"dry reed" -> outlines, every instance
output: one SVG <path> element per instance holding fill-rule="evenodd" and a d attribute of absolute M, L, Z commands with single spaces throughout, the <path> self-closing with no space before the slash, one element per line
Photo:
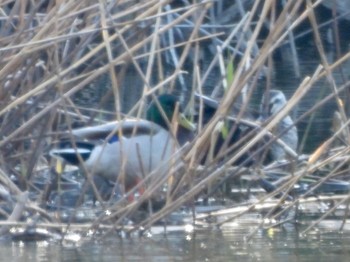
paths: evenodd
<path fill-rule="evenodd" d="M 201 222 L 208 218 L 231 214 L 227 219 L 213 224 L 220 225 L 253 210 L 265 209 L 269 218 L 275 217 L 277 208 L 282 208 L 278 215 L 307 200 L 308 193 L 286 201 L 289 192 L 302 178 L 326 168 L 332 170 L 314 186 L 313 190 L 330 178 L 341 177 L 348 171 L 349 135 L 347 113 L 339 94 L 350 85 L 348 81 L 339 87 L 331 74 L 350 58 L 350 53 L 346 53 L 331 64 L 327 61 L 314 11 L 319 2 L 308 1 L 306 6 L 302 0 L 286 0 L 281 11 L 276 10 L 276 1 L 255 1 L 250 8 L 238 18 L 226 16 L 236 22 L 231 25 L 220 25 L 220 19 L 214 15 L 220 10 L 220 5 L 215 1 L 208 0 L 176 7 L 169 1 L 30 1 L 12 0 L 0 4 L 0 69 L 1 90 L 0 95 L 0 145 L 1 149 L 0 168 L 0 183 L 5 186 L 15 203 L 21 197 L 22 209 L 32 214 L 40 214 L 41 219 L 36 226 L 80 229 L 123 230 L 131 231 L 152 226 L 156 222 L 165 218 L 182 206 L 192 204 L 195 198 L 208 197 L 206 189 L 215 187 L 221 181 L 229 181 L 244 174 L 258 173 L 261 177 L 275 170 L 281 173 L 281 168 L 261 165 L 252 169 L 233 165 L 238 159 L 256 148 L 266 136 L 274 137 L 270 132 L 285 116 L 289 114 L 310 90 L 316 87 L 319 80 L 326 77 L 331 87 L 327 99 L 336 99 L 340 116 L 340 126 L 329 139 L 304 162 L 297 158 L 299 153 L 285 147 L 292 159 L 287 169 L 288 176 L 279 184 L 276 190 L 241 208 L 226 209 L 196 216 L 194 222 Z M 71 130 L 76 122 L 92 124 L 129 117 L 142 117 L 147 101 L 159 92 L 179 92 L 184 99 L 188 93 L 192 102 L 194 92 L 203 93 L 207 79 L 214 74 L 217 80 L 213 95 L 225 92 L 215 115 L 207 125 L 200 128 L 195 140 L 182 148 L 178 155 L 182 157 L 183 163 L 175 167 L 159 181 L 152 181 L 145 193 L 135 203 L 125 204 L 125 197 L 116 203 L 103 203 L 101 213 L 86 224 L 70 223 L 62 225 L 53 212 L 39 208 L 39 199 L 23 201 L 23 192 L 34 190 L 38 195 L 44 193 L 33 185 L 37 174 L 50 168 L 50 162 L 47 156 L 48 148 L 63 129 Z M 250 105 L 252 96 L 262 73 L 273 71 L 272 55 L 282 45 L 289 43 L 294 51 L 296 75 L 298 62 L 293 30 L 305 20 L 309 20 L 321 60 L 321 64 L 312 75 L 304 78 L 282 111 L 265 123 L 252 122 L 256 132 L 242 138 L 240 144 L 230 150 L 237 152 L 223 159 L 214 158 L 204 168 L 196 161 L 198 154 L 205 149 L 218 124 L 230 111 L 234 104 L 241 103 L 241 110 L 234 118 L 237 123 L 247 121 L 244 116 Z M 141 205 L 149 200 L 176 173 L 178 178 L 165 200 L 165 206 L 130 227 L 124 225 L 125 219 L 133 217 Z M 3 227 L 2 234 L 12 225 L 26 225 L 21 222 L 16 210 L 17 224 L 13 220 L 14 215 L 9 215 L 7 221 L 0 223 Z M 228 83 L 226 56 L 227 52 L 235 63 L 232 82 Z M 201 63 L 206 55 L 203 50 L 211 45 L 215 45 L 206 69 L 201 68 Z M 79 102 L 77 94 L 89 94 L 89 90 L 94 90 L 89 98 L 95 103 L 90 105 Z M 297 123 L 316 111 L 326 100 L 321 100 L 295 122 Z M 336 206 L 349 201 L 347 195 L 332 198 Z M 267 23 L 269 31 L 263 39 L 259 38 Z M 281 192 L 283 196 L 276 200 L 270 200 Z M 213 31 L 207 24 L 219 26 Z M 96 188 L 97 199 L 103 199 Z M 132 81 L 133 73 L 139 81 Z M 136 93 L 135 99 L 127 97 Z M 272 78 L 268 72 L 267 79 Z M 15 184 L 10 178 L 15 178 Z"/>

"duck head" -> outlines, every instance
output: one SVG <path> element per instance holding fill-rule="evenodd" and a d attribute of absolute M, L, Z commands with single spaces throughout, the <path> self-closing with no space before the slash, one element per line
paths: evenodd
<path fill-rule="evenodd" d="M 283 92 L 278 90 L 272 90 L 274 89 L 270 90 L 264 94 L 261 102 L 261 106 L 260 111 L 261 109 L 261 115 L 263 118 L 267 118 L 277 114 L 286 104 L 287 100 Z"/>
<path fill-rule="evenodd" d="M 155 123 L 167 130 L 169 129 L 168 123 L 171 123 L 173 118 L 175 117 L 181 127 L 186 129 L 190 131 L 194 131 L 196 129 L 195 125 L 186 118 L 182 112 L 181 104 L 179 106 L 179 100 L 173 95 L 168 94 L 164 94 L 157 97 L 149 106 L 146 113 L 146 119 Z M 178 114 L 174 115 L 176 111 Z"/>

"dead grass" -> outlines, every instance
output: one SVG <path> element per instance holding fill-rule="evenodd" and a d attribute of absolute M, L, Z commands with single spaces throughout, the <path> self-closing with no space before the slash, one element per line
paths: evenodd
<path fill-rule="evenodd" d="M 168 4 L 172 1 L 50 1 L 33 3 L 28 1 L 14 0 L 0 4 L 0 69 L 1 90 L 0 95 L 0 145 L 2 154 L 0 160 L 0 180 L 14 200 L 33 187 L 33 180 L 39 170 L 50 166 L 47 154 L 48 148 L 61 129 L 71 129 L 75 122 L 89 124 L 135 116 L 142 118 L 147 99 L 159 92 L 172 92 L 179 89 L 183 94 L 204 93 L 207 78 L 212 74 L 217 74 L 217 67 L 221 72 L 213 95 L 222 92 L 222 85 L 227 87 L 216 114 L 208 124 L 201 128 L 195 140 L 179 152 L 184 161 L 181 166 L 177 166 L 161 181 L 155 181 L 137 202 L 126 205 L 123 200 L 113 204 L 104 204 L 103 211 L 88 227 L 95 229 L 110 225 L 112 229 L 124 227 L 123 220 L 129 217 L 176 173 L 182 174 L 166 198 L 166 205 L 134 226 L 131 230 L 149 227 L 178 208 L 193 202 L 196 197 L 204 195 L 205 189 L 214 187 L 221 181 L 255 172 L 260 176 L 272 171 L 274 167 L 259 166 L 258 171 L 232 166 L 240 157 L 249 152 L 292 110 L 311 89 L 316 88 L 318 80 L 326 78 L 330 85 L 328 98 L 337 101 L 340 123 L 332 136 L 302 163 L 297 157 L 299 152 L 288 151 L 292 160 L 287 169 L 289 176 L 275 191 L 265 196 L 228 219 L 233 219 L 257 207 L 282 191 L 282 197 L 267 208 L 269 217 L 275 216 L 274 210 L 281 206 L 286 211 L 301 201 L 303 196 L 286 202 L 287 194 L 300 179 L 324 169 L 331 171 L 319 184 L 327 178 L 342 177 L 348 170 L 349 135 L 347 111 L 339 95 L 350 86 L 348 81 L 339 87 L 331 74 L 349 60 L 350 52 L 331 63 L 327 61 L 314 11 L 319 2 L 287 0 L 282 11 L 277 12 L 274 1 L 254 1 L 254 5 L 228 28 L 224 26 L 211 31 L 205 27 L 218 19 L 213 14 L 220 11 L 216 2 L 208 1 L 175 7 Z M 233 104 L 240 102 L 242 110 L 235 118 L 239 122 L 250 105 L 251 97 L 262 74 L 269 80 L 273 71 L 272 53 L 287 41 L 295 52 L 293 30 L 305 20 L 310 21 L 321 61 L 320 65 L 312 75 L 303 78 L 285 107 L 272 119 L 265 123 L 254 123 L 259 131 L 243 139 L 238 152 L 227 157 L 223 163 L 215 159 L 202 168 L 196 160 L 196 156 L 205 148 L 219 121 L 230 113 Z M 46 210 L 38 211 L 38 202 L 27 199 L 22 209 L 42 216 L 42 225 L 48 221 L 53 225 L 62 226 L 55 216 Z M 92 106 L 77 102 L 76 94 L 90 88 L 103 94 L 99 102 Z M 206 71 L 200 67 L 209 42 L 215 49 Z M 235 62 L 234 76 L 230 84 L 227 80 L 227 53 Z M 131 94 L 139 94 L 139 100 L 125 112 L 125 100 Z M 324 99 L 295 121 L 300 121 L 323 105 Z M 18 222 L 21 216 L 9 216 L 6 223 Z M 339 204 L 348 202 L 349 195 L 335 200 Z M 269 25 L 269 31 L 262 41 L 259 35 Z M 130 81 L 130 67 L 139 81 Z M 104 75 L 108 78 L 107 84 L 99 81 Z M 16 183 L 11 182 L 10 177 L 15 177 Z"/>

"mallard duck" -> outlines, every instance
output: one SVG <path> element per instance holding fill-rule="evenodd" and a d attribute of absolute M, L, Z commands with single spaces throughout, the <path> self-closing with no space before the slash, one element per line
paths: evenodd
<path fill-rule="evenodd" d="M 283 92 L 279 90 L 270 90 L 264 94 L 262 99 L 260 113 L 261 114 L 260 119 L 264 120 L 277 114 L 286 104 L 287 100 Z M 297 149 L 298 141 L 298 136 L 297 129 L 292 119 L 289 115 L 286 115 L 275 127 L 272 132 L 275 136 L 279 138 L 288 146 L 295 151 Z M 272 143 L 269 154 L 273 160 L 280 160 L 286 158 L 286 152 L 280 144 L 276 143 Z M 265 107 L 266 101 L 269 103 Z"/>
<path fill-rule="evenodd" d="M 224 119 L 225 123 L 224 130 L 217 138 L 214 147 L 214 155 L 217 155 L 222 148 L 231 146 L 237 143 L 241 143 L 239 147 L 243 146 L 242 141 L 248 137 L 245 136 L 257 127 L 245 121 L 238 123 L 230 117 Z M 259 120 L 265 121 L 264 120 L 275 115 L 286 105 L 287 101 L 283 92 L 278 90 L 269 90 L 269 92 L 264 94 L 261 103 Z M 297 130 L 291 117 L 287 115 L 276 125 L 272 132 L 276 136 L 280 138 L 285 144 L 295 151 L 298 143 L 298 137 Z M 219 102 L 211 98 L 201 95 L 195 94 L 197 102 L 202 104 L 198 108 L 202 110 L 202 115 L 194 119 L 203 125 L 206 125 L 212 118 L 216 112 Z M 283 147 L 276 142 L 271 144 L 269 148 L 268 157 L 263 162 L 268 162 L 272 160 L 280 160 L 286 158 L 286 153 Z M 235 164 L 244 163 L 245 166 L 250 166 L 255 162 L 259 162 L 260 156 L 250 156 L 258 149 L 254 148 L 252 152 L 248 152 L 238 160 Z M 244 119 L 255 119 L 249 112 L 245 112 Z M 230 114 L 234 115 L 238 114 L 239 110 L 238 108 L 232 108 Z M 265 110 L 266 98 L 267 100 L 267 110 Z"/>
<path fill-rule="evenodd" d="M 258 125 L 249 121 L 244 121 L 238 122 L 229 116 L 223 120 L 226 121 L 225 130 L 217 138 L 214 150 L 214 155 L 218 154 L 226 144 L 227 147 L 238 145 L 239 147 L 234 150 L 229 152 L 229 154 L 235 154 L 236 150 L 240 150 L 240 147 L 244 146 L 244 140 L 247 141 L 255 134 L 258 129 Z M 287 101 L 282 91 L 274 90 L 270 90 L 269 93 L 265 93 L 261 103 L 260 120 L 264 120 L 278 113 L 285 105 Z M 273 132 L 274 135 L 279 136 L 281 140 L 287 144 L 291 149 L 296 150 L 298 140 L 296 128 L 290 116 L 286 116 L 276 127 Z M 196 95 L 197 102 L 202 103 L 199 107 L 202 111 L 202 115 L 196 118 L 196 121 L 201 121 L 202 126 L 206 124 L 213 118 L 219 105 L 219 102 L 206 96 Z M 234 165 L 243 165 L 248 167 L 263 162 L 270 161 L 271 159 L 261 159 L 261 154 L 254 154 L 259 151 L 259 146 L 264 144 L 266 142 L 258 143 L 258 144 L 246 153 L 235 162 Z M 286 154 L 283 148 L 277 143 L 273 143 L 269 149 L 269 154 L 273 160 L 279 160 L 285 158 Z M 258 181 L 261 186 L 268 192 L 273 191 L 275 187 L 271 182 L 263 178 L 259 178 Z M 257 119 L 253 115 L 248 112 L 244 113 L 244 119 L 246 120 Z M 268 100 L 268 109 L 266 114 L 263 110 L 263 104 L 267 98 Z M 230 113 L 234 116 L 238 114 L 239 110 L 238 108 L 232 108 Z M 291 128 L 287 131 L 285 130 Z"/>
<path fill-rule="evenodd" d="M 233 114 L 234 116 L 238 114 L 240 110 L 234 106 L 230 111 L 230 117 L 221 119 L 211 136 L 207 144 L 209 148 L 203 151 L 199 161 L 203 164 L 212 158 L 222 158 L 227 156 L 226 149 L 235 145 L 242 137 L 245 134 L 251 130 L 250 126 L 239 123 L 231 117 Z M 204 126 L 209 123 L 215 114 L 219 106 L 219 101 L 204 95 L 195 94 L 196 112 L 194 119 L 195 122 L 200 123 L 201 126 Z M 243 163 L 246 165 L 251 165 L 251 160 L 248 160 L 248 154 L 244 154 L 239 160 L 234 163 L 237 165 Z M 229 153 L 231 155 L 240 148 L 235 148 L 234 151 L 230 150 Z M 246 112 L 244 117 L 248 117 L 248 115 Z"/>
<path fill-rule="evenodd" d="M 178 101 L 175 96 L 166 94 L 160 96 L 151 103 L 146 114 L 146 119 L 131 120 L 127 119 L 120 122 L 112 122 L 101 125 L 76 129 L 71 132 L 70 139 L 60 141 L 58 148 L 51 150 L 50 155 L 56 157 L 63 159 L 70 164 L 82 167 L 93 175 L 97 175 L 112 181 L 117 181 L 121 180 L 120 174 L 124 174 L 124 182 L 127 190 L 134 186 L 145 176 L 158 168 L 160 174 L 165 172 L 170 168 L 172 155 L 178 150 L 180 145 L 192 139 L 194 126 L 189 122 L 184 119 L 180 113 L 175 116 L 174 114 Z M 169 130 L 174 116 L 179 120 L 179 126 L 175 135 Z"/>

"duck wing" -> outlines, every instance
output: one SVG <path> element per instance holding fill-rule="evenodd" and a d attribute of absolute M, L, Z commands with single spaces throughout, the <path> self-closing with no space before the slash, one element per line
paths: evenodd
<path fill-rule="evenodd" d="M 72 130 L 71 134 L 76 137 L 85 139 L 90 140 L 97 140 L 114 139 L 120 135 L 127 137 L 137 136 L 144 135 L 153 135 L 159 132 L 162 128 L 158 125 L 152 122 L 145 120 L 141 119 L 137 120 L 129 119 L 128 120 L 108 122 L 108 123 L 100 125 L 90 127 L 86 127 Z"/>
<path fill-rule="evenodd" d="M 85 127 L 72 130 L 72 132 L 68 132 L 55 144 L 55 148 L 49 151 L 51 156 L 63 158 L 69 163 L 75 165 L 79 165 L 80 163 L 79 155 L 84 161 L 88 159 L 97 146 L 101 145 L 106 141 L 109 145 L 120 140 L 120 136 L 127 138 L 134 138 L 131 140 L 138 140 L 139 137 L 152 136 L 166 131 L 156 124 L 146 120 L 131 120 L 127 120 L 119 121 L 115 121 L 100 125 L 89 127 Z"/>

